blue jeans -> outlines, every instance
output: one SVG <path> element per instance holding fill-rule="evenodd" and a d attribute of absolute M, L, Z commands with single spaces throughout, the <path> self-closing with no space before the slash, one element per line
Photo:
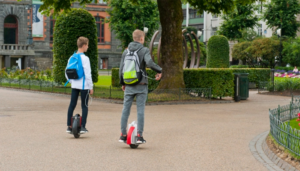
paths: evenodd
<path fill-rule="evenodd" d="M 86 90 L 72 89 L 71 97 L 71 101 L 69 106 L 67 118 L 67 126 L 71 126 L 71 119 L 73 115 L 74 110 L 77 104 L 78 97 L 80 91 L 81 96 L 81 100 L 82 116 L 82 122 L 81 126 L 85 127 L 88 113 L 88 107 L 85 105 L 88 105 L 89 95 L 89 90 Z"/>
<path fill-rule="evenodd" d="M 130 114 L 130 110 L 135 96 L 136 97 L 137 113 L 137 133 L 141 135 L 139 136 L 142 136 L 144 127 L 144 116 L 145 104 L 147 99 L 148 91 L 148 85 L 138 85 L 132 86 L 126 85 L 124 95 L 124 101 L 122 114 L 121 121 L 121 131 L 123 135 L 127 135 L 127 131 L 128 118 Z"/>

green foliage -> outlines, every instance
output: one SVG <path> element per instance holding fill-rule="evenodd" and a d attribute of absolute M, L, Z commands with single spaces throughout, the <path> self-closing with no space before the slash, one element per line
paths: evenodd
<path fill-rule="evenodd" d="M 218 98 L 217 97 L 233 96 L 234 84 L 233 78 L 234 79 L 232 70 L 228 69 L 185 69 L 184 72 L 184 79 L 186 87 L 187 88 L 207 88 L 211 87 L 212 89 L 212 97 Z"/>
<path fill-rule="evenodd" d="M 251 29 L 247 28 L 249 29 L 244 29 L 241 34 L 242 34 L 242 37 L 238 40 L 239 42 L 248 41 L 252 41 L 260 36 L 258 34 L 254 29 Z"/>
<path fill-rule="evenodd" d="M 87 4 L 90 3 L 94 0 L 54 0 L 40 0 L 44 3 L 40 6 L 39 11 L 42 11 L 43 14 L 50 16 L 50 14 L 57 15 L 62 11 L 69 12 L 71 9 L 71 5 L 75 2 L 79 2 L 80 5 L 84 7 L 86 3 Z M 17 0 L 19 1 L 21 0 Z"/>
<path fill-rule="evenodd" d="M 254 57 L 251 52 L 250 54 L 248 50 L 247 50 L 251 45 L 252 43 L 248 41 L 246 41 L 244 42 L 238 43 L 233 46 L 232 55 L 232 56 L 234 59 L 238 59 L 243 61 L 243 63 L 247 63 L 249 65 L 253 65 L 252 61 L 255 59 L 255 55 Z"/>
<path fill-rule="evenodd" d="M 95 20 L 93 16 L 87 11 L 83 9 L 72 9 L 67 13 L 65 12 L 58 16 L 55 24 L 54 39 L 53 51 L 54 59 L 54 80 L 59 83 L 66 82 L 65 73 L 65 69 L 67 65 L 68 60 L 73 53 L 77 51 L 77 41 L 78 37 L 83 36 L 89 38 L 89 48 L 85 55 L 89 56 L 91 66 L 92 74 L 92 78 L 93 82 L 98 82 L 98 65 L 97 67 L 98 62 L 97 35 L 96 36 L 97 30 Z"/>
<path fill-rule="evenodd" d="M 266 22 L 269 28 L 273 28 L 273 30 L 278 30 L 276 29 L 281 28 L 282 30 L 281 29 L 282 36 L 295 37 L 299 27 L 300 27 L 300 23 L 297 20 L 297 15 L 300 14 L 300 5 L 298 0 L 271 0 L 271 3 L 266 4 L 265 6 L 266 10 L 263 16 L 263 18 Z"/>
<path fill-rule="evenodd" d="M 260 81 L 268 81 L 270 79 L 271 71 L 269 68 L 233 68 L 231 69 L 233 73 L 249 73 L 248 78 L 250 83 L 251 82 L 255 82 L 258 87 Z"/>
<path fill-rule="evenodd" d="M 229 13 L 222 16 L 222 18 L 224 21 L 221 25 L 219 30 L 218 33 L 225 36 L 230 40 L 236 40 L 242 38 L 242 31 L 245 29 L 249 28 L 253 29 L 254 26 L 258 24 L 258 22 L 259 18 L 254 13 L 255 9 L 255 5 L 253 4 L 244 5 L 240 4 L 236 4 L 236 9 L 233 11 Z"/>
<path fill-rule="evenodd" d="M 143 30 L 144 26 L 149 29 L 146 38 L 148 42 L 150 41 L 154 32 L 158 29 L 159 19 L 159 14 L 157 6 L 157 3 L 151 0 L 137 0 L 135 4 L 129 1 L 121 0 L 110 0 L 108 4 L 110 8 L 106 11 L 109 13 L 110 17 L 107 21 L 110 25 L 111 30 L 115 31 L 117 37 L 121 42 L 122 49 L 125 49 L 129 43 L 133 41 L 132 36 L 132 32 L 136 29 Z"/>
<path fill-rule="evenodd" d="M 287 71 L 285 72 L 290 71 L 294 69 L 294 67 L 284 67 L 276 66 L 275 69 L 278 70 L 284 70 Z M 299 68 L 298 66 L 297 68 Z"/>
<path fill-rule="evenodd" d="M 26 68 L 28 69 L 20 70 L 10 71 L 8 74 L 5 70 L 5 69 L 0 70 L 0 78 L 5 78 L 18 79 L 22 79 L 37 80 L 44 81 L 49 80 L 47 81 L 52 81 L 53 79 L 52 73 L 50 69 L 48 69 L 44 71 L 42 70 L 43 71 L 34 70 L 30 68 Z"/>
<path fill-rule="evenodd" d="M 229 44 L 227 39 L 225 36 L 215 35 L 210 38 L 208 42 L 208 47 L 207 45 L 208 50 L 207 57 L 208 55 L 207 62 L 207 68 L 228 68 L 229 66 Z"/>
<path fill-rule="evenodd" d="M 280 42 L 277 37 L 273 37 L 269 38 L 258 38 L 253 41 L 252 42 L 251 46 L 247 49 L 248 52 L 252 54 L 252 56 L 256 58 L 260 58 L 264 61 L 267 61 L 268 65 L 269 66 L 273 68 L 275 64 L 275 57 L 278 56 L 279 56 Z"/>
<path fill-rule="evenodd" d="M 230 68 L 249 68 L 249 66 L 247 65 L 231 65 Z"/>
<path fill-rule="evenodd" d="M 275 91 L 287 91 L 300 90 L 300 79 L 284 78 L 280 79 L 276 79 L 275 82 Z M 273 85 L 271 82 L 268 86 L 268 90 L 271 91 L 269 90 L 273 91 Z"/>
<path fill-rule="evenodd" d="M 293 66 L 300 66 L 300 37 L 295 38 L 297 39 L 291 38 L 290 38 L 286 41 L 283 42 L 283 50 L 282 52 L 283 56 L 282 60 L 283 62 L 291 64 Z"/>

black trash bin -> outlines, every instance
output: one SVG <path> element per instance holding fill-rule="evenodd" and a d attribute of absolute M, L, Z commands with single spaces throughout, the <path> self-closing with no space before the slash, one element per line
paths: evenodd
<path fill-rule="evenodd" d="M 246 100 L 249 96 L 249 84 L 248 73 L 234 73 L 234 99 L 235 101 Z"/>

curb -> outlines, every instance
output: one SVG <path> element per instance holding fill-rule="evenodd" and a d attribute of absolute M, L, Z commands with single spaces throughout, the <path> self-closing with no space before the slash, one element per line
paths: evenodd
<path fill-rule="evenodd" d="M 266 143 L 266 137 L 268 136 L 269 132 L 270 131 L 267 131 L 260 134 L 255 137 L 250 141 L 249 146 L 251 152 L 256 159 L 257 160 L 263 164 L 268 170 L 273 171 L 298 171 L 297 169 L 285 161 L 280 158 L 275 154 L 271 151 Z"/>

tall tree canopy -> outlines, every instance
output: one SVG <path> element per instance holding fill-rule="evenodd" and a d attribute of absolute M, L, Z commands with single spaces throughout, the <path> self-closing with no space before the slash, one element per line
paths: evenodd
<path fill-rule="evenodd" d="M 271 0 L 271 3 L 265 5 L 266 9 L 265 13 L 264 11 L 263 19 L 265 19 L 268 26 L 268 27 L 273 28 L 281 28 L 282 30 L 282 36 L 295 37 L 299 27 L 300 27 L 300 23 L 295 19 L 297 19 L 296 15 L 300 13 L 300 5 L 298 0 Z"/>
<path fill-rule="evenodd" d="M 157 3 L 150 0 L 137 0 L 137 2 L 133 4 L 131 1 L 110 0 L 108 12 L 111 17 L 106 21 L 110 23 L 110 27 L 116 34 L 116 36 L 120 41 L 121 39 L 122 47 L 124 50 L 132 40 L 132 33 L 135 29 L 139 29 L 143 30 L 144 25 L 149 29 L 146 38 L 148 42 L 150 41 L 154 32 L 158 29 L 159 23 L 159 14 L 157 6 Z"/>
<path fill-rule="evenodd" d="M 181 31 L 183 19 L 182 8 L 182 0 L 157 0 L 160 16 L 160 20 L 162 28 L 161 47 L 161 66 L 163 69 L 163 75 L 158 88 L 163 89 L 180 88 L 184 88 L 185 86 L 183 78 L 183 74 L 182 43 L 182 31 Z M 244 5 L 248 4 L 252 4 L 256 0 L 222 0 L 224 1 L 216 0 L 186 0 L 190 5 L 196 9 L 201 13 L 204 11 L 210 12 L 216 14 L 224 13 L 228 13 L 234 9 L 236 4 L 240 4 Z M 54 13 L 58 13 L 62 10 L 66 10 L 70 9 L 71 5 L 76 0 L 53 1 L 55 0 L 42 0 L 44 4 L 41 6 L 40 10 L 54 11 Z M 81 4 L 89 3 L 93 0 L 79 0 Z M 136 3 L 139 1 L 137 0 L 131 0 L 131 2 Z M 109 4 L 110 0 L 107 0 Z M 119 0 L 124 1 L 126 0 Z"/>
<path fill-rule="evenodd" d="M 241 38 L 242 38 L 242 31 L 248 28 L 253 28 L 256 24 L 257 26 L 259 18 L 254 13 L 256 5 L 252 4 L 243 5 L 241 4 L 237 4 L 235 10 L 229 13 L 222 16 L 223 22 L 220 27 L 219 34 L 226 36 L 229 40 L 237 40 Z"/>

